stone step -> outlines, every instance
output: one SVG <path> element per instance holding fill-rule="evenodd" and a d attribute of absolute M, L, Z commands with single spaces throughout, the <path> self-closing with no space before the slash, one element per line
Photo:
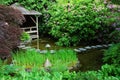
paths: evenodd
<path fill-rule="evenodd" d="M 77 49 L 74 49 L 74 51 L 80 53 L 81 51 Z"/>
<path fill-rule="evenodd" d="M 105 44 L 101 45 L 104 47 L 108 47 L 109 46 Z"/>
<path fill-rule="evenodd" d="M 98 48 L 95 46 L 94 46 L 90 46 L 94 49 Z"/>
<path fill-rule="evenodd" d="M 81 52 L 84 51 L 88 50 L 87 49 L 83 48 L 78 48 Z"/>
<path fill-rule="evenodd" d="M 48 52 L 47 50 L 42 50 L 39 52 L 44 54 Z"/>
<path fill-rule="evenodd" d="M 44 53 L 50 52 L 52 54 L 56 52 L 55 50 L 40 50 L 37 52 L 41 53 L 46 54 Z"/>
<path fill-rule="evenodd" d="M 50 50 L 51 55 L 52 54 L 56 52 L 55 50 Z"/>
<path fill-rule="evenodd" d="M 104 46 L 100 45 L 96 45 L 97 48 L 102 48 Z"/>
<path fill-rule="evenodd" d="M 25 46 L 26 45 L 22 45 L 18 46 L 18 48 L 24 48 Z"/>
<path fill-rule="evenodd" d="M 108 46 L 112 46 L 114 44 L 108 44 Z"/>
<path fill-rule="evenodd" d="M 89 46 L 87 46 L 83 48 L 87 49 L 91 49 L 93 48 Z"/>

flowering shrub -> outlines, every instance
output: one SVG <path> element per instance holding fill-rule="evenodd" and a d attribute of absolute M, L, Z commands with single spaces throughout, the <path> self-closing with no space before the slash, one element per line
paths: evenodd
<path fill-rule="evenodd" d="M 103 43 L 108 43 L 110 38 L 108 38 L 109 34 L 116 28 L 112 26 L 111 26 L 115 21 L 116 15 L 111 15 L 113 14 L 103 3 L 99 2 L 95 2 L 91 0 L 85 0 L 87 1 L 83 1 L 76 3 L 73 1 L 75 3 L 69 2 L 69 9 L 67 8 L 68 6 L 68 4 L 63 6 L 59 6 L 59 3 L 54 4 L 48 8 L 48 11 L 51 17 L 50 18 L 48 21 L 46 29 L 48 27 L 50 31 L 49 33 L 54 37 L 58 39 L 58 40 L 57 44 L 63 46 L 75 45 L 81 42 L 82 41 L 86 42 L 93 41 L 93 40 L 96 41 Z"/>

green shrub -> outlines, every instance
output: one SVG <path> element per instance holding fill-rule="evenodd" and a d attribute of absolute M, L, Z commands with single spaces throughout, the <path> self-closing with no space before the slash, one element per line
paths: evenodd
<path fill-rule="evenodd" d="M 120 42 L 120 31 L 118 30 L 113 31 L 110 35 L 111 40 L 110 38 L 111 42 L 117 43 Z"/>
<path fill-rule="evenodd" d="M 5 0 L 7 1 L 1 0 L 0 4 L 8 4 L 13 3 L 14 0 Z"/>
<path fill-rule="evenodd" d="M 110 1 L 114 4 L 116 4 L 120 5 L 120 1 L 118 0 L 112 0 Z"/>
<path fill-rule="evenodd" d="M 116 44 L 115 44 L 107 50 L 106 50 L 104 54 L 103 61 L 110 64 L 115 64 L 113 65 L 119 66 L 120 62 L 120 43 Z"/>
<path fill-rule="evenodd" d="M 102 75 L 107 76 L 115 76 L 119 75 L 119 71 L 117 70 L 118 68 L 114 67 L 116 66 L 112 65 L 104 64 L 101 68 L 100 73 L 101 71 Z M 119 70 L 120 68 L 119 66 Z"/>
<path fill-rule="evenodd" d="M 102 73 L 98 71 L 89 71 L 85 72 L 81 72 L 77 73 L 75 80 L 119 80 L 119 77 L 117 76 L 107 76 Z"/>
<path fill-rule="evenodd" d="M 106 76 L 111 76 L 119 78 L 117 79 L 119 80 L 120 79 L 119 75 L 120 77 L 120 65 L 119 67 L 120 61 L 120 43 L 116 43 L 118 44 L 115 44 L 109 48 L 109 49 L 104 52 L 103 56 L 103 60 L 106 64 L 101 67 L 101 70 L 99 70 L 100 73 Z M 114 80 L 114 79 L 113 78 L 113 80 Z"/>
<path fill-rule="evenodd" d="M 21 41 L 26 41 L 30 39 L 30 35 L 28 33 L 24 32 L 21 34 Z"/>
<path fill-rule="evenodd" d="M 81 1 L 79 0 L 78 3 L 73 1 L 70 1 L 70 12 L 67 7 L 68 6 L 67 3 L 62 6 L 61 7 L 59 2 L 58 2 L 55 4 L 54 4 L 48 8 L 48 12 L 50 15 L 51 16 L 49 20 L 48 21 L 46 28 L 49 28 L 50 30 L 49 34 L 50 34 L 54 37 L 58 39 L 58 40 L 57 44 L 61 46 L 65 46 L 74 45 L 78 44 L 80 41 L 87 41 L 96 40 L 100 42 L 108 42 L 108 38 L 107 38 L 109 35 L 114 29 L 111 25 L 115 20 L 115 15 L 111 15 L 112 13 L 107 9 L 103 3 L 99 2 L 98 3 L 90 0 Z"/>

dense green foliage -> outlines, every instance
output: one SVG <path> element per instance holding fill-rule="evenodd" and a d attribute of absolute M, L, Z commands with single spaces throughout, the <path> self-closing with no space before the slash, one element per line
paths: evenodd
<path fill-rule="evenodd" d="M 7 1 L 2 0 L 1 3 L 1 4 L 5 5 L 9 5 L 14 3 L 17 2 L 21 4 L 26 8 L 30 10 L 33 9 L 39 11 L 43 9 L 47 4 L 48 6 L 48 2 L 51 2 L 53 0 L 23 0 L 25 1 L 21 0 L 5 0 Z"/>
<path fill-rule="evenodd" d="M 60 6 L 59 2 L 55 4 L 54 4 L 48 8 L 48 12 L 50 15 L 51 16 L 49 20 L 48 21 L 47 26 L 50 30 L 50 34 L 56 38 L 58 39 L 58 40 L 57 44 L 63 46 L 63 45 L 68 46 L 72 44 L 74 44 L 74 45 L 80 42 L 81 41 L 87 41 L 96 40 L 103 43 L 108 42 L 109 42 L 108 39 L 112 39 L 109 36 L 109 34 L 116 28 L 112 26 L 111 26 L 115 21 L 115 17 L 113 16 L 116 16 L 114 12 L 114 15 L 110 15 L 113 13 L 108 9 L 107 9 L 105 5 L 101 2 L 96 2 L 89 0 L 86 1 L 80 1 L 77 3 L 70 2 L 68 6 L 68 4 L 61 6 Z"/>
<path fill-rule="evenodd" d="M 43 69 L 39 70 L 38 68 L 34 68 L 29 71 L 31 72 L 28 72 L 23 68 L 16 66 L 12 65 L 14 66 L 11 66 L 8 65 L 1 67 L 0 71 L 1 69 L 0 76 L 0 80 L 66 80 L 67 79 L 72 80 L 76 80 L 73 78 L 77 75 L 76 74 L 75 72 L 70 73 L 69 71 L 61 72 L 53 71 L 55 72 L 48 72 Z"/>
<path fill-rule="evenodd" d="M 7 4 L 14 2 L 12 1 L 14 0 L 5 0 L 7 1 L 1 0 L 0 3 L 0 4 L 4 4 L 2 5 Z"/>
<path fill-rule="evenodd" d="M 42 54 L 38 53 L 33 49 L 31 50 L 23 51 L 19 51 L 15 54 L 13 54 L 13 60 L 14 64 L 19 66 L 23 66 L 27 68 L 38 67 L 38 68 L 45 67 L 43 66 L 47 58 L 48 59 L 49 59 L 52 65 L 51 70 L 62 71 L 67 70 L 69 67 L 74 66 L 75 66 L 78 60 L 77 61 L 76 53 L 74 51 L 70 50 L 61 50 L 57 51 L 53 54 L 50 54 L 49 52 L 45 54 Z"/>
<path fill-rule="evenodd" d="M 111 2 L 115 4 L 119 4 L 120 6 L 120 0 L 111 0 Z"/>
<path fill-rule="evenodd" d="M 113 72 L 112 70 L 114 70 L 114 72 L 117 72 L 114 68 L 114 67 L 107 65 L 103 66 L 101 70 L 97 71 L 93 71 L 81 72 L 75 73 L 77 72 L 71 72 L 67 71 L 61 72 L 56 71 L 48 72 L 43 69 L 33 68 L 28 71 L 22 67 L 20 67 L 13 65 L 7 65 L 0 67 L 0 79 L 3 80 L 39 80 L 37 79 L 42 80 L 119 80 L 120 78 L 119 75 L 115 76 L 111 75 Z"/>
<path fill-rule="evenodd" d="M 120 30 L 117 30 L 113 31 L 110 35 L 111 39 L 109 41 L 113 42 L 112 41 L 115 43 L 116 43 L 120 42 Z"/>
<path fill-rule="evenodd" d="M 109 49 L 105 51 L 103 60 L 105 61 L 103 62 L 106 62 L 110 64 L 115 64 L 113 65 L 119 66 L 120 62 L 120 43 L 119 43 L 117 44 L 116 44 L 109 48 Z"/>
<path fill-rule="evenodd" d="M 115 44 L 107 50 L 105 51 L 103 59 L 104 62 L 107 63 L 107 64 L 102 67 L 102 71 L 105 71 L 105 75 L 115 76 L 120 78 L 119 75 L 120 77 L 120 65 L 119 67 L 120 61 L 120 43 L 116 43 L 118 44 Z M 108 66 L 108 64 L 109 64 L 109 65 Z"/>

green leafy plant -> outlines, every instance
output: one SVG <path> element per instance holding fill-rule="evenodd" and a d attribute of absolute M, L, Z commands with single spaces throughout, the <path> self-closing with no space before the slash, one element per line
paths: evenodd
<path fill-rule="evenodd" d="M 120 31 L 118 30 L 113 31 L 110 35 L 111 40 L 110 38 L 111 42 L 117 43 L 120 42 Z"/>
<path fill-rule="evenodd" d="M 30 39 L 30 35 L 28 33 L 24 32 L 21 34 L 21 41 L 26 41 Z"/>
<path fill-rule="evenodd" d="M 78 79 L 85 80 L 119 80 L 119 77 L 112 76 L 108 76 L 104 75 L 101 73 L 97 71 L 89 71 L 85 72 L 81 72 L 77 74 L 76 80 L 80 80 Z"/>
<path fill-rule="evenodd" d="M 16 75 L 17 71 L 21 70 L 20 69 L 20 67 L 12 65 L 11 66 L 9 65 L 3 65 L 0 67 L 1 73 L 1 74 L 6 75 L 12 75 L 10 76 L 15 75 Z"/>
<path fill-rule="evenodd" d="M 112 0 L 110 1 L 114 4 L 116 4 L 120 5 L 120 2 L 117 0 Z"/>
<path fill-rule="evenodd" d="M 120 77 L 117 76 L 120 76 L 120 66 L 119 68 L 120 60 L 120 49 L 119 51 L 120 47 L 120 43 L 116 43 L 118 44 L 115 44 L 109 48 L 109 49 L 104 52 L 103 60 L 106 64 L 101 67 L 100 73 L 106 76 L 112 76 L 120 78 Z"/>
<path fill-rule="evenodd" d="M 104 54 L 103 61 L 109 63 L 109 64 L 113 64 L 117 66 L 119 66 L 120 62 L 120 43 L 116 44 L 115 44 L 107 50 L 106 50 Z"/>
<path fill-rule="evenodd" d="M 76 73 L 74 72 L 64 71 L 66 72 L 59 72 L 55 71 L 51 72 L 48 72 L 43 69 L 40 69 L 40 70 L 37 68 L 32 68 L 30 72 L 25 71 L 25 70 L 26 69 L 22 68 L 16 70 L 15 66 L 16 68 L 15 64 L 14 66 L 6 65 L 3 67 L 3 70 L 0 69 L 1 70 L 0 75 L 0 79 L 3 80 L 39 80 L 37 79 L 42 80 L 62 80 L 66 79 L 70 80 L 74 80 L 76 79 L 72 78 L 76 76 Z M 15 75 L 3 74 L 5 70 L 6 69 L 10 67 L 14 67 L 11 69 L 16 72 Z M 8 67 L 5 67 L 6 66 Z M 68 76 L 70 77 L 67 77 Z"/>
<path fill-rule="evenodd" d="M 13 0 L 5 0 L 7 1 L 1 0 L 0 4 L 4 5 L 7 4 L 7 5 L 15 1 Z"/>
<path fill-rule="evenodd" d="M 115 68 L 116 69 L 115 67 L 108 65 L 106 65 L 102 66 L 102 69 L 98 71 L 92 71 L 82 72 L 80 71 L 77 73 L 73 71 L 74 72 L 64 71 L 65 72 L 57 71 L 51 71 L 49 72 L 42 68 L 43 69 L 40 69 L 36 67 L 33 68 L 29 71 L 28 71 L 23 67 L 12 65 L 13 66 L 9 65 L 5 65 L 2 67 L 0 67 L 0 79 L 3 80 L 39 80 L 37 79 L 42 80 L 118 80 L 120 79 L 119 75 L 120 77 L 120 74 L 118 73 L 114 75 L 112 74 L 114 69 L 116 72 Z M 14 75 L 11 74 L 15 73 L 14 74 Z M 119 69 L 120 71 L 120 68 Z"/>

